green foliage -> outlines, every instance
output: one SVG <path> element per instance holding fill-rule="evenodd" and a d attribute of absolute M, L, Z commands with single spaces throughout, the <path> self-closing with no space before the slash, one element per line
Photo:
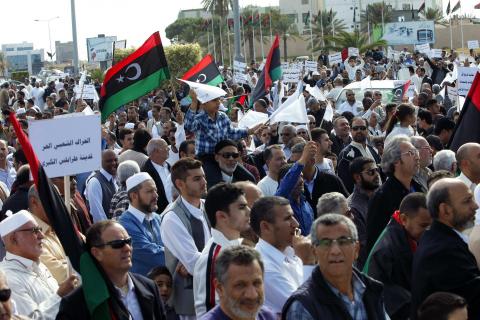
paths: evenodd
<path fill-rule="evenodd" d="M 192 43 L 198 41 L 199 34 L 199 30 L 203 27 L 203 22 L 204 22 L 202 18 L 184 18 L 182 19 L 178 19 L 167 27 L 165 30 L 167 38 L 173 43 L 182 42 Z"/>
<path fill-rule="evenodd" d="M 201 60 L 202 57 L 200 45 L 197 43 L 193 44 L 174 44 L 164 48 L 167 61 L 170 72 L 171 79 L 179 78 L 188 70 Z"/>
<path fill-rule="evenodd" d="M 357 31 L 350 33 L 342 31 L 334 36 L 327 36 L 326 39 L 330 45 L 326 45 L 326 49 L 328 49 L 336 51 L 340 51 L 344 48 L 355 47 L 359 49 L 360 53 L 364 53 L 368 50 L 378 47 L 387 45 L 386 41 L 382 39 L 382 40 L 373 41 L 369 44 L 368 34 Z"/>
<path fill-rule="evenodd" d="M 92 79 L 93 80 L 97 80 L 101 83 L 103 82 L 105 74 L 100 68 L 96 68 L 94 69 L 89 71 L 90 76 Z"/>
<path fill-rule="evenodd" d="M 298 39 L 300 36 L 296 25 L 293 19 L 289 15 L 281 14 L 279 10 L 272 10 L 271 13 L 272 23 L 272 27 L 283 41 L 283 53 L 284 59 L 286 62 L 288 57 L 287 44 L 287 39 Z"/>
<path fill-rule="evenodd" d="M 435 7 L 428 7 L 423 13 L 422 11 L 423 17 L 424 15 L 425 20 L 434 21 L 435 24 L 443 25 L 444 26 L 448 25 L 448 23 L 444 18 L 442 9 Z"/>
<path fill-rule="evenodd" d="M 337 32 L 336 33 L 344 31 L 346 27 L 342 20 L 336 18 L 337 12 L 332 10 L 331 15 L 329 10 L 320 10 L 314 18 L 312 26 L 313 39 L 314 45 L 314 51 L 318 51 L 324 49 L 324 42 L 327 46 L 328 44 L 325 37 L 329 35 L 333 35 L 333 31 Z M 307 48 L 310 49 L 311 48 L 311 44 L 309 43 Z"/>
<path fill-rule="evenodd" d="M 228 15 L 229 9 L 232 5 L 230 0 L 202 0 L 202 5 L 205 10 L 219 16 L 225 17 Z"/>
<path fill-rule="evenodd" d="M 29 74 L 28 71 L 15 71 L 10 73 L 11 75 L 11 79 L 14 80 L 22 82 L 26 79 L 24 78 L 29 78 Z"/>
<path fill-rule="evenodd" d="M 361 17 L 362 26 L 362 30 L 367 30 L 367 20 L 370 24 L 370 28 L 382 25 L 382 23 L 388 23 L 393 21 L 393 15 L 391 6 L 387 5 L 383 2 L 378 2 L 376 3 L 368 4 L 366 10 L 362 12 Z M 383 21 L 382 18 L 382 11 L 383 13 Z"/>
<path fill-rule="evenodd" d="M 113 65 L 119 62 L 131 54 L 137 49 L 135 48 L 127 48 L 125 49 L 115 49 L 114 54 L 114 58 Z"/>

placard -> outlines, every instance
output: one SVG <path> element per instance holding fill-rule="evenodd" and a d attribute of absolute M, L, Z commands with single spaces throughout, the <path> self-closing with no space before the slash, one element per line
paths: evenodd
<path fill-rule="evenodd" d="M 283 70 L 282 69 L 283 78 L 283 82 L 286 83 L 296 83 L 299 81 L 301 74 L 301 69 L 297 68 L 291 68 Z"/>
<path fill-rule="evenodd" d="M 431 49 L 430 52 L 430 57 L 433 58 L 441 58 L 442 56 L 442 49 Z"/>
<path fill-rule="evenodd" d="M 479 41 L 477 40 L 468 40 L 467 43 L 468 49 L 478 49 L 479 47 Z"/>
<path fill-rule="evenodd" d="M 354 47 L 349 47 L 348 50 L 348 57 L 355 56 L 360 56 L 359 51 L 359 49 Z"/>
<path fill-rule="evenodd" d="M 248 81 L 247 74 L 246 76 L 246 71 L 247 63 L 235 60 L 234 59 L 234 63 L 233 67 L 234 71 L 233 78 L 236 83 L 242 84 L 246 84 Z"/>
<path fill-rule="evenodd" d="M 75 85 L 74 90 L 75 95 L 75 99 L 79 99 L 81 98 L 84 100 L 92 100 L 95 102 L 99 101 L 98 93 L 97 92 L 94 85 L 84 85 L 83 88 L 83 93 L 81 86 L 77 85 Z"/>
<path fill-rule="evenodd" d="M 268 114 L 259 112 L 252 110 L 250 110 L 242 117 L 238 123 L 238 128 L 246 129 L 247 128 L 251 128 L 258 124 L 267 122 L 268 120 Z"/>
<path fill-rule="evenodd" d="M 317 66 L 317 61 L 307 60 L 305 62 L 305 67 L 307 71 L 309 71 L 313 72 L 318 71 Z"/>
<path fill-rule="evenodd" d="M 429 43 L 425 43 L 423 44 L 416 44 L 415 46 L 415 50 L 421 53 L 428 54 L 430 53 L 430 45 Z"/>
<path fill-rule="evenodd" d="M 80 113 L 76 116 L 43 120 L 35 120 L 29 121 L 29 135 L 32 146 L 40 162 L 49 178 L 73 175 L 84 172 L 94 171 L 101 168 L 101 128 L 100 115 L 91 115 L 87 116 Z"/>
<path fill-rule="evenodd" d="M 332 54 L 331 53 L 328 57 L 328 59 L 330 66 L 338 65 L 336 64 L 342 63 L 342 57 L 341 52 L 337 52 Z"/>
<path fill-rule="evenodd" d="M 461 96 L 466 96 L 468 93 L 475 77 L 475 76 L 479 69 L 475 67 L 458 67 L 458 80 L 457 78 L 458 86 L 458 95 Z"/>

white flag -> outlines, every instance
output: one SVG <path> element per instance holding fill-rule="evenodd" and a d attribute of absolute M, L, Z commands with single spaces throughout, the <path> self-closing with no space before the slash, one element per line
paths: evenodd
<path fill-rule="evenodd" d="M 263 123 L 265 123 L 268 119 L 268 114 L 260 112 L 257 112 L 253 110 L 249 110 L 239 121 L 238 124 L 238 128 L 249 128 L 253 127 L 258 124 Z"/>
<path fill-rule="evenodd" d="M 324 95 L 321 91 L 319 87 L 315 85 L 316 86 L 311 87 L 307 85 L 306 87 L 305 87 L 308 92 L 319 101 L 326 101 L 326 97 Z"/>
<path fill-rule="evenodd" d="M 330 123 L 333 119 L 333 115 L 334 115 L 333 109 L 330 103 L 331 102 L 327 102 L 327 104 L 323 119 L 323 121 L 330 121 Z"/>
<path fill-rule="evenodd" d="M 368 76 L 361 80 L 360 85 L 361 90 L 364 91 L 368 89 L 372 88 L 372 86 L 370 76 Z"/>
<path fill-rule="evenodd" d="M 309 122 L 306 110 L 305 99 L 302 95 L 296 95 L 296 100 L 289 104 L 285 103 L 270 116 L 270 123 L 284 122 L 299 123 L 307 123 Z"/>

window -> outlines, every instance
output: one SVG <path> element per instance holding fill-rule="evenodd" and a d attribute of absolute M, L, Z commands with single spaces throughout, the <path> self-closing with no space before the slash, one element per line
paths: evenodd
<path fill-rule="evenodd" d="M 405 10 L 410 10 L 411 8 L 409 3 L 403 3 L 402 5 L 402 9 Z"/>
<path fill-rule="evenodd" d="M 308 5 L 309 4 L 309 0 L 301 0 L 301 4 L 304 5 Z"/>
<path fill-rule="evenodd" d="M 297 14 L 287 14 L 288 17 L 290 21 L 295 22 L 295 23 L 298 22 Z"/>

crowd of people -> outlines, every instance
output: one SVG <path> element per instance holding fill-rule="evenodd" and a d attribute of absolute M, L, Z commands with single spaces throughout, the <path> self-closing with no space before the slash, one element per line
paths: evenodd
<path fill-rule="evenodd" d="M 63 177 L 51 179 L 61 196 L 70 195 L 70 218 L 92 258 L 112 285 L 106 308 L 91 309 L 93 299 L 77 271 L 73 270 L 63 246 L 49 220 L 31 176 L 30 167 L 9 118 L 0 120 L 0 235 L 4 246 L 0 266 L 0 314 L 3 319 L 99 319 L 102 311 L 110 319 L 419 319 L 476 319 L 480 317 L 480 227 L 475 223 L 480 201 L 480 143 L 466 142 L 457 150 L 447 149 L 459 115 L 458 101 L 448 95 L 455 66 L 475 66 L 479 61 L 473 52 L 462 62 L 453 50 L 434 60 L 421 54 L 405 52 L 394 62 L 379 51 L 348 59 L 338 66 L 328 67 L 325 54 L 318 57 L 318 71 L 306 72 L 298 85 L 276 83 L 267 96 L 243 104 L 228 98 L 251 94 L 261 72 L 253 62 L 245 84 L 234 83 L 230 69 L 221 70 L 225 81 L 215 90 L 200 84 L 194 88 L 183 83 L 162 87 L 118 109 L 102 125 L 102 168 L 71 177 L 70 192 L 65 192 Z M 0 90 L 0 108 L 14 112 L 27 136 L 29 123 L 90 108 L 99 113 L 97 103 L 77 98 L 72 88 L 78 80 L 72 77 L 46 86 L 39 80 L 17 85 L 5 83 Z M 249 109 L 269 115 L 296 90 L 302 85 L 309 123 L 262 122 L 247 129 L 237 125 Z M 397 80 L 406 69 L 416 90 L 411 98 L 405 92 L 397 99 L 386 100 L 381 89 L 345 90 L 345 102 L 338 103 L 337 97 L 348 84 L 364 80 Z M 330 108 L 334 114 L 331 120 L 324 116 Z M 322 95 L 311 95 L 314 86 Z"/>

